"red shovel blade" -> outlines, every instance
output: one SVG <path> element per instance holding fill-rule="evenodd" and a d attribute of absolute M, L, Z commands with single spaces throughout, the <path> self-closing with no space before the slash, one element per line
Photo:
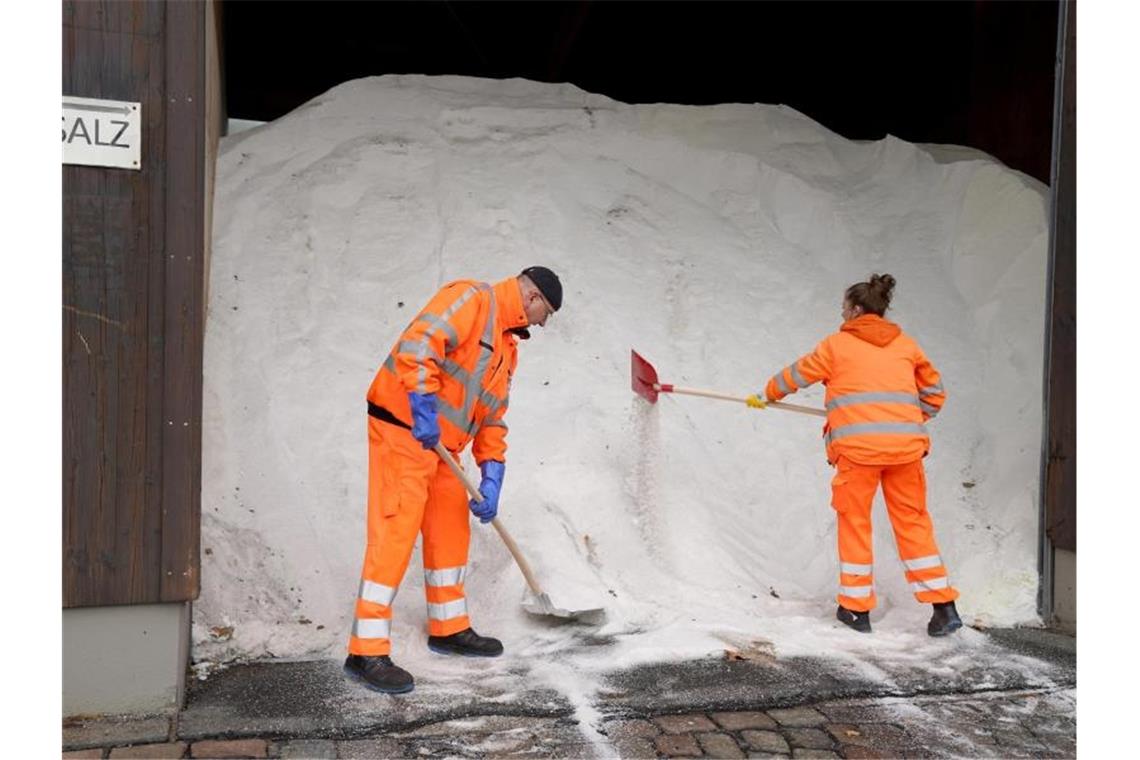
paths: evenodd
<path fill-rule="evenodd" d="M 652 403 L 657 401 L 659 391 L 656 372 L 652 365 L 635 351 L 631 349 L 631 385 L 634 392 Z"/>

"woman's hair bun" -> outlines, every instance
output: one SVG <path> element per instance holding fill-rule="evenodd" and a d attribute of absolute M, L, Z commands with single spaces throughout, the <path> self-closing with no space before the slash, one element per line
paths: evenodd
<path fill-rule="evenodd" d="M 884 273 L 885 274 L 872 274 L 870 281 L 870 285 L 879 292 L 887 299 L 889 300 L 896 283 L 895 279 L 892 275 Z"/>

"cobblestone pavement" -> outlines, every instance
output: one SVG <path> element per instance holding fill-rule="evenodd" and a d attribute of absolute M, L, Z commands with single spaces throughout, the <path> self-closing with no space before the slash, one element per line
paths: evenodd
<path fill-rule="evenodd" d="M 623 716 L 606 720 L 597 730 L 583 729 L 573 717 L 489 716 L 432 723 L 415 729 L 353 739 L 281 739 L 270 736 L 229 740 L 143 741 L 128 745 L 114 743 L 62 753 L 64 758 L 377 758 L 400 757 L 521 758 L 667 757 L 916 758 L 968 757 L 987 758 L 1072 758 L 1076 756 L 1076 691 L 1071 688 L 958 695 L 835 700 L 788 708 L 751 711 L 688 712 L 680 714 Z"/>
<path fill-rule="evenodd" d="M 533 676 L 525 661 L 463 661 L 420 680 L 414 692 L 396 697 L 368 691 L 345 677 L 339 661 L 263 662 L 230 667 L 190 685 L 183 708 L 175 715 L 71 717 L 62 725 L 64 758 L 354 758 L 425 757 L 486 758 L 710 757 L 873 758 L 883 757 L 1070 758 L 1076 755 L 1076 639 L 1037 629 L 993 630 L 947 644 L 946 666 L 931 670 L 904 659 L 840 660 L 816 657 L 704 658 L 692 661 L 638 665 L 592 677 L 589 693 L 553 688 L 552 671 L 564 682 L 575 683 L 567 665 L 547 660 L 545 678 Z"/>

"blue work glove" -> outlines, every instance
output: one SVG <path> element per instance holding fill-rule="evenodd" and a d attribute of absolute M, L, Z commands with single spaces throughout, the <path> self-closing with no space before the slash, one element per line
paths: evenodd
<path fill-rule="evenodd" d="M 420 442 L 424 449 L 431 450 L 440 440 L 440 430 L 438 420 L 438 406 L 435 394 L 423 394 L 411 392 L 409 397 L 413 421 L 412 434 L 415 439 Z"/>
<path fill-rule="evenodd" d="M 497 514 L 499 496 L 505 471 L 505 463 L 494 460 L 487 460 L 480 465 L 482 480 L 479 487 L 479 491 L 483 499 L 482 503 L 471 498 L 469 505 L 470 511 L 484 523 L 491 521 Z"/>

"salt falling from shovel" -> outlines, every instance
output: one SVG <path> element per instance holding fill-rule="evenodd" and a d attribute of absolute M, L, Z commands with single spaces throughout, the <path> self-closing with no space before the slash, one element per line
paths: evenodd
<path fill-rule="evenodd" d="M 512 555 L 523 574 L 534 596 L 534 600 L 523 604 L 524 610 L 531 614 L 596 624 L 604 623 L 605 613 L 603 608 L 592 608 L 571 611 L 557 607 L 551 601 L 549 595 L 542 590 L 528 562 L 511 535 L 497 517 L 490 521 Z M 470 495 L 477 501 L 482 502 L 483 496 L 470 480 L 451 454 L 441 443 L 437 443 L 434 450 L 465 486 Z"/>

